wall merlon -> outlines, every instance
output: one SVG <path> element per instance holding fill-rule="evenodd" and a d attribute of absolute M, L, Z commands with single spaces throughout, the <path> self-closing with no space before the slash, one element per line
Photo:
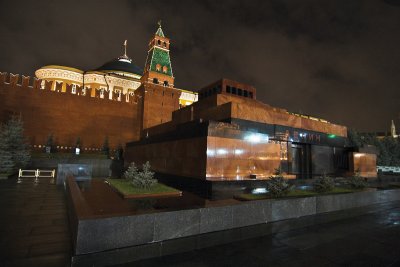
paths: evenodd
<path fill-rule="evenodd" d="M 12 86 L 16 86 L 18 84 L 19 78 L 19 74 L 14 74 L 10 73 L 9 76 L 9 82 Z"/>
<path fill-rule="evenodd" d="M 0 72 L 0 84 L 5 84 L 6 82 L 7 73 L 5 72 Z"/>
<path fill-rule="evenodd" d="M 29 87 L 30 83 L 30 78 L 32 77 L 28 76 L 22 75 L 22 81 L 21 86 L 24 87 Z"/>
<path fill-rule="evenodd" d="M 41 86 L 41 84 L 42 80 L 35 77 L 34 77 L 32 86 L 34 90 L 35 89 L 40 90 Z"/>

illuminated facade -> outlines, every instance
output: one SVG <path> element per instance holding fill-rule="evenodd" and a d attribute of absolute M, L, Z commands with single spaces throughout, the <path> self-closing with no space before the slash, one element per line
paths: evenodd
<path fill-rule="evenodd" d="M 132 59 L 127 54 L 127 41 L 124 42 L 124 53 L 123 55 L 108 62 L 94 70 L 85 71 L 65 66 L 51 65 L 42 67 L 35 72 L 36 77 L 42 81 L 42 90 L 45 86 L 45 81 L 52 81 L 52 91 L 67 92 L 67 84 L 72 85 L 71 94 L 85 94 L 90 91 L 90 96 L 113 100 L 115 95 L 117 101 L 129 101 L 129 98 L 133 97 L 136 89 L 144 82 L 155 82 L 168 87 L 174 87 L 174 80 L 169 52 L 170 40 L 164 34 L 159 23 L 159 27 L 149 44 L 149 51 L 145 65 L 144 73 L 141 68 L 134 64 Z M 197 93 L 181 89 L 177 89 L 182 92 L 179 101 L 180 106 L 183 107 L 190 105 L 198 99 Z M 83 88 L 83 92 L 78 92 L 77 88 Z M 61 87 L 57 88 L 58 83 Z M 126 99 L 122 99 L 124 95 Z"/>

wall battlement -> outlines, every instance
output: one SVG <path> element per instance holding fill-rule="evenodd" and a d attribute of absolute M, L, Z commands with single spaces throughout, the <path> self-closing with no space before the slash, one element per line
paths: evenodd
<path fill-rule="evenodd" d="M 50 91 L 55 93 L 68 94 L 78 97 L 97 98 L 106 101 L 115 101 L 123 103 L 132 104 L 137 105 L 139 98 L 136 94 L 130 93 L 125 94 L 122 92 L 113 92 L 111 100 L 108 96 L 110 92 L 106 89 L 107 94 L 105 94 L 101 98 L 101 90 L 93 88 L 85 87 L 77 85 L 73 89 L 73 84 L 65 83 L 65 91 L 61 90 L 64 86 L 64 82 L 56 82 L 55 86 L 52 81 L 43 80 L 33 77 L 23 75 L 4 72 L 0 72 L 0 89 L 4 89 L 8 87 L 18 87 L 28 89 L 32 89 L 44 91 Z"/>

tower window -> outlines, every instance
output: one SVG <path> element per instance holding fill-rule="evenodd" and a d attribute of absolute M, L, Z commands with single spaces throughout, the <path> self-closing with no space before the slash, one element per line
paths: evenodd
<path fill-rule="evenodd" d="M 249 92 L 249 97 L 252 98 L 253 98 L 253 92 Z"/>
<path fill-rule="evenodd" d="M 240 88 L 238 88 L 238 95 L 241 96 L 242 96 L 242 89 Z"/>
<path fill-rule="evenodd" d="M 213 93 L 216 94 L 217 92 L 217 88 L 215 86 L 213 89 Z"/>
<path fill-rule="evenodd" d="M 226 86 L 226 91 L 227 93 L 231 93 L 231 87 L 230 86 Z"/>
<path fill-rule="evenodd" d="M 164 81 L 164 86 L 168 86 L 169 85 L 168 81 Z"/>
<path fill-rule="evenodd" d="M 153 78 L 153 82 L 154 84 L 158 84 L 159 83 L 157 78 Z"/>
<path fill-rule="evenodd" d="M 156 64 L 156 69 L 157 71 L 161 71 L 161 65 L 160 64 Z"/>
<path fill-rule="evenodd" d="M 163 72 L 166 73 L 167 73 L 168 69 L 168 67 L 167 66 L 163 66 Z"/>
<path fill-rule="evenodd" d="M 246 90 L 244 90 L 244 97 L 248 97 L 248 91 Z"/>
<path fill-rule="evenodd" d="M 231 88 L 232 90 L 232 94 L 236 94 L 237 93 L 236 88 L 237 87 L 233 87 Z"/>

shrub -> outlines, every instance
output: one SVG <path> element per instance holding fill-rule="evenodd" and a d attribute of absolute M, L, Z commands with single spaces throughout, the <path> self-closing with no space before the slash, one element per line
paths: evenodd
<path fill-rule="evenodd" d="M 280 174 L 274 175 L 276 176 L 271 176 L 267 182 L 267 187 L 270 194 L 274 197 L 280 197 L 284 196 L 288 194 L 292 187 L 284 177 L 279 173 Z"/>
<path fill-rule="evenodd" d="M 330 177 L 327 176 L 325 172 L 324 172 L 322 176 L 316 179 L 313 184 L 314 190 L 315 191 L 319 193 L 329 192 L 330 191 L 334 189 L 335 185 L 334 180 Z"/>
<path fill-rule="evenodd" d="M 135 187 L 144 189 L 148 189 L 155 185 L 158 181 L 154 178 L 154 172 L 151 171 L 151 167 L 149 162 L 147 161 L 146 163 L 142 165 L 143 169 L 142 171 L 139 171 L 136 166 L 135 163 L 132 162 L 128 169 L 124 174 L 124 178 L 131 182 L 131 184 Z"/>
<path fill-rule="evenodd" d="M 368 185 L 364 178 L 360 176 L 360 172 L 358 171 L 357 170 L 353 176 L 348 178 L 347 183 L 351 188 L 356 189 L 364 189 Z"/>

